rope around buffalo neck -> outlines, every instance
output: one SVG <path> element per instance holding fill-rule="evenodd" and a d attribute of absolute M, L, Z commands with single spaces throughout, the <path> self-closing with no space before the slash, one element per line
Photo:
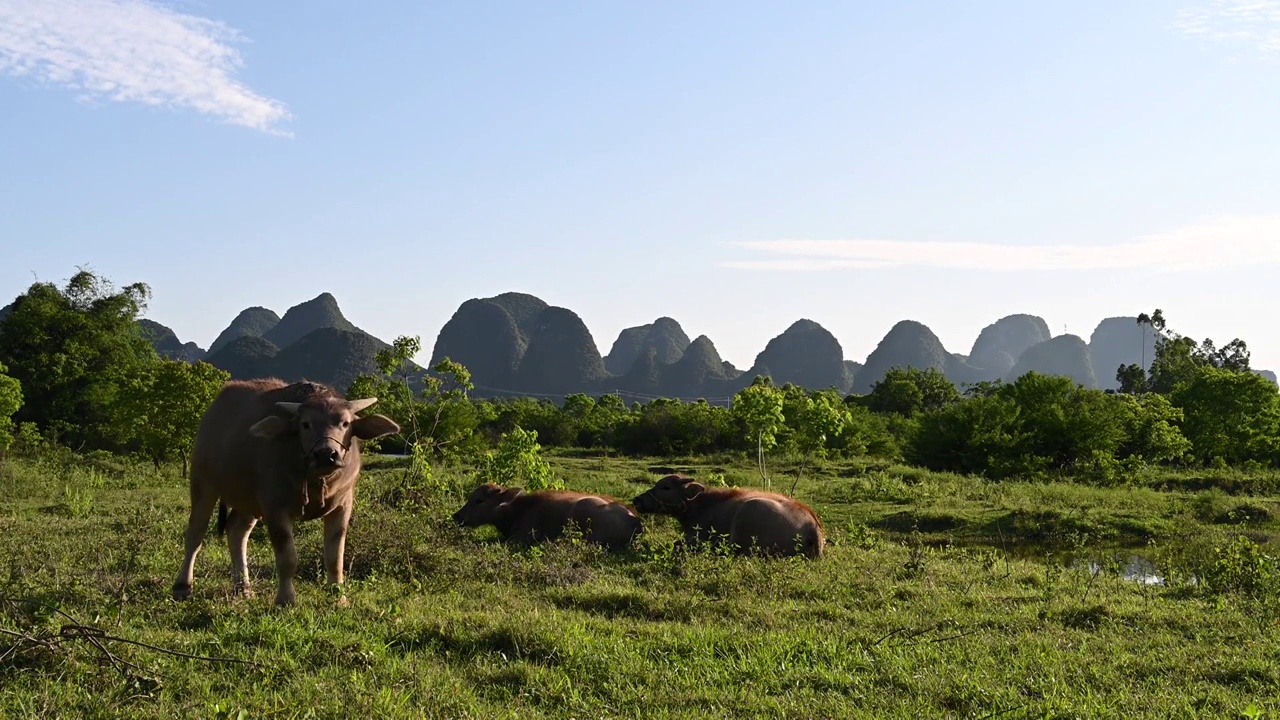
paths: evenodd
<path fill-rule="evenodd" d="M 334 438 L 324 437 L 315 441 L 309 450 L 301 454 L 299 458 L 301 466 L 301 505 L 300 518 L 305 519 L 309 502 L 308 475 L 306 471 L 307 457 L 314 452 L 316 447 L 321 443 Z M 320 510 L 323 515 L 325 504 L 325 494 L 327 490 L 327 481 L 330 475 L 321 475 L 316 480 L 319 485 L 320 495 Z M 348 451 L 350 445 L 334 440 L 342 450 L 344 454 Z M 339 469 L 330 474 L 336 474 L 341 470 Z"/>

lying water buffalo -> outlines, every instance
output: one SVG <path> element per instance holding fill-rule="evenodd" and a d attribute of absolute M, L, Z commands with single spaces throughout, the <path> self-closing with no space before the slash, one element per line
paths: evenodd
<path fill-rule="evenodd" d="M 587 541 L 613 549 L 626 548 L 642 531 L 642 522 L 634 511 L 610 497 L 565 490 L 542 490 L 526 492 L 519 488 L 505 488 L 493 483 L 484 483 L 471 492 L 465 504 L 452 517 L 463 527 L 477 527 L 492 523 L 503 537 L 526 546 L 545 540 L 553 540 L 562 536 L 571 521 L 580 529 Z"/>
<path fill-rule="evenodd" d="M 298 563 L 292 523 L 324 517 L 324 559 L 329 583 L 341 584 L 346 532 L 352 509 L 354 489 L 362 467 L 360 442 L 399 432 L 399 425 L 383 415 L 355 416 L 376 402 L 376 398 L 345 400 L 329 386 L 305 381 L 288 385 L 279 378 L 227 382 L 202 417 L 193 449 L 190 476 L 190 516 L 185 535 L 185 556 L 172 588 L 172 596 L 179 601 L 191 595 L 195 560 L 200 551 L 215 504 L 219 507 L 218 531 L 226 529 L 232 561 L 232 577 L 235 594 L 251 595 L 246 559 L 248 536 L 260 517 L 265 519 L 276 562 L 278 581 L 276 605 L 292 605 L 296 598 L 293 582 Z"/>
<path fill-rule="evenodd" d="M 652 488 L 633 499 L 633 503 L 638 512 L 670 515 L 679 519 L 685 534 L 685 544 L 692 547 L 712 539 L 712 535 L 726 536 L 739 553 L 757 551 L 769 555 L 803 555 L 810 558 L 820 558 L 824 552 L 825 538 L 819 518 L 807 505 L 781 494 L 752 489 L 734 488 L 707 488 L 684 475 L 674 474 L 662 478 Z"/>

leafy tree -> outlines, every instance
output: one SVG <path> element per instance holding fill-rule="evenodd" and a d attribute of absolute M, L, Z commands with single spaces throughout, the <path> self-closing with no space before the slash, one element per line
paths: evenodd
<path fill-rule="evenodd" d="M 21 384 L 18 380 L 7 375 L 7 368 L 0 363 L 0 458 L 3 458 L 7 450 L 13 442 L 15 426 L 11 417 L 21 408 L 23 400 Z"/>
<path fill-rule="evenodd" d="M 756 445 L 757 461 L 759 472 L 767 487 L 771 485 L 766 469 L 765 460 L 766 453 L 777 445 L 777 434 L 784 427 L 785 421 L 783 410 L 784 398 L 780 389 L 773 385 L 769 377 L 759 376 L 750 385 L 737 393 L 733 399 L 732 412 L 734 416 L 745 428 L 747 439 Z"/>
<path fill-rule="evenodd" d="M 151 294 L 147 285 L 136 282 L 117 292 L 110 282 L 87 270 L 80 270 L 61 288 L 46 282 L 37 282 L 15 300 L 11 312 L 0 321 L 0 362 L 8 366 L 10 375 L 21 383 L 25 401 L 15 418 L 20 422 L 33 422 L 52 436 L 74 446 L 111 449 L 119 434 L 111 425 L 113 407 L 130 378 L 138 376 L 159 358 L 135 321 Z"/>
<path fill-rule="evenodd" d="M 480 475 L 486 481 L 506 486 L 520 486 L 529 491 L 551 488 L 563 488 L 563 482 L 552 479 L 551 467 L 540 455 L 541 448 L 536 431 L 527 431 L 517 427 L 503 436 L 496 450 L 487 454 L 482 465 Z"/>
<path fill-rule="evenodd" d="M 188 458 L 194 443 L 201 417 L 230 377 L 229 373 L 203 361 L 190 364 L 184 361 L 164 359 L 158 362 L 128 387 L 117 406 L 116 427 L 125 432 L 158 467 L 174 451 L 181 458 L 183 478 L 188 475 Z"/>
<path fill-rule="evenodd" d="M 379 374 L 358 376 L 348 390 L 348 397 L 378 397 L 379 411 L 397 421 L 403 429 L 399 440 L 410 451 L 434 457 L 443 457 L 462 454 L 474 449 L 469 442 L 480 422 L 476 405 L 470 402 L 468 395 L 474 387 L 469 369 L 446 356 L 427 373 L 416 367 L 412 360 L 421 350 L 420 336 L 398 336 L 391 345 L 375 353 L 375 361 Z M 373 449 L 397 441 L 385 439 L 368 446 Z"/>
<path fill-rule="evenodd" d="M 1121 365 L 1117 371 L 1116 380 L 1120 385 L 1119 392 L 1131 395 L 1145 392 L 1147 388 L 1147 373 L 1143 366 L 1135 364 Z"/>
<path fill-rule="evenodd" d="M 1021 435 L 1019 406 L 1003 393 L 974 398 L 923 416 L 907 440 L 903 453 L 909 462 L 931 469 L 964 473 L 987 474 L 997 477 L 1015 473 L 1019 467 L 1014 463 L 1020 454 Z"/>
<path fill-rule="evenodd" d="M 414 409 L 415 402 L 413 386 L 415 380 L 412 360 L 421 350 L 420 336 L 398 336 L 390 346 L 375 353 L 374 362 L 379 374 L 357 376 L 347 391 L 347 397 L 378 397 L 379 412 L 393 419 L 405 429 L 402 433 L 411 445 L 419 439 L 418 414 Z M 371 443 L 368 447 L 377 447 L 378 443 Z"/>
<path fill-rule="evenodd" d="M 1157 333 L 1156 348 L 1147 383 L 1147 390 L 1164 394 L 1172 393 L 1180 384 L 1190 382 L 1195 378 L 1199 367 L 1213 367 L 1238 372 L 1247 372 L 1250 367 L 1250 353 L 1246 343 L 1238 337 L 1218 349 L 1212 340 L 1207 338 L 1198 344 L 1192 339 L 1168 330 L 1161 310 L 1157 309 L 1148 319 L 1148 323 Z M 1139 322 L 1143 321 L 1146 315 L 1139 315 Z"/>
<path fill-rule="evenodd" d="M 850 421 L 850 414 L 839 398 L 830 392 L 818 392 L 811 395 L 805 393 L 793 417 L 795 429 L 795 442 L 803 459 L 792 486 L 792 491 L 810 462 L 815 459 L 826 458 L 829 442 L 836 439 L 844 432 Z"/>
<path fill-rule="evenodd" d="M 891 430 L 885 417 L 874 413 L 861 404 L 846 400 L 844 407 L 846 413 L 845 426 L 834 446 L 841 452 L 850 456 L 870 455 L 884 457 L 899 457 L 901 445 Z"/>
<path fill-rule="evenodd" d="M 1280 396 L 1275 385 L 1265 378 L 1250 372 L 1241 372 L 1205 365 L 1198 369 L 1191 381 L 1178 385 L 1170 400 L 1184 412 L 1183 432 L 1191 444 L 1191 453 L 1198 462 L 1208 464 L 1242 464 L 1250 462 L 1273 464 L 1280 460 Z"/>
<path fill-rule="evenodd" d="M 1174 462 L 1182 459 L 1192 446 L 1180 429 L 1185 417 L 1182 409 L 1174 406 L 1166 396 L 1153 393 L 1145 393 L 1137 396 L 1122 395 L 1123 411 L 1128 424 L 1127 437 L 1116 454 L 1121 458 L 1134 458 L 1147 462 Z"/>
<path fill-rule="evenodd" d="M 875 412 L 900 414 L 906 417 L 911 417 L 919 413 L 937 410 L 959 401 L 961 396 L 954 384 L 939 370 L 931 367 L 923 370 L 911 366 L 890 368 L 882 379 L 874 384 L 868 398 L 868 407 Z"/>
<path fill-rule="evenodd" d="M 1099 462 L 1112 461 L 1129 437 L 1130 421 L 1122 397 L 1077 386 L 1070 378 L 1028 372 L 1011 384 L 1002 385 L 989 395 L 981 395 L 922 417 L 906 445 L 907 460 L 933 469 L 984 473 L 996 478 L 1014 475 L 1032 475 L 1049 470 L 1080 466 L 1088 468 Z"/>
<path fill-rule="evenodd" d="M 1018 404 L 1021 435 L 1021 460 L 1027 473 L 1045 468 L 1062 468 L 1099 456 L 1112 457 L 1125 439 L 1125 416 L 1117 410 L 1119 406 L 1114 397 L 1099 390 L 1080 387 L 1067 377 L 1028 373 L 1004 389 L 1003 394 Z"/>

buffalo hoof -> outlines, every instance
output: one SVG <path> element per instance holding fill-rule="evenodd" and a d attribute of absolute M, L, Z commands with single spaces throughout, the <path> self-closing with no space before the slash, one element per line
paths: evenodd
<path fill-rule="evenodd" d="M 233 588 L 233 597 L 252 598 L 256 596 L 252 588 L 247 584 L 242 584 Z"/>
<path fill-rule="evenodd" d="M 172 586 L 171 593 L 173 599 L 177 601 L 183 601 L 188 599 L 192 593 L 192 584 L 176 584 Z"/>
<path fill-rule="evenodd" d="M 341 595 L 336 599 L 335 603 L 336 607 L 342 608 L 346 608 L 350 606 L 350 601 L 346 595 Z"/>

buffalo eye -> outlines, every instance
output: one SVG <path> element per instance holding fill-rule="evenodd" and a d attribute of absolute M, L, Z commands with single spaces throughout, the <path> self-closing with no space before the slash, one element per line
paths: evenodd
<path fill-rule="evenodd" d="M 310 430 L 311 425 L 309 421 L 304 421 L 300 424 L 302 429 L 306 430 Z"/>
<path fill-rule="evenodd" d="M 350 422 L 346 420 L 343 420 L 341 424 L 342 428 L 346 428 L 350 426 Z"/>

